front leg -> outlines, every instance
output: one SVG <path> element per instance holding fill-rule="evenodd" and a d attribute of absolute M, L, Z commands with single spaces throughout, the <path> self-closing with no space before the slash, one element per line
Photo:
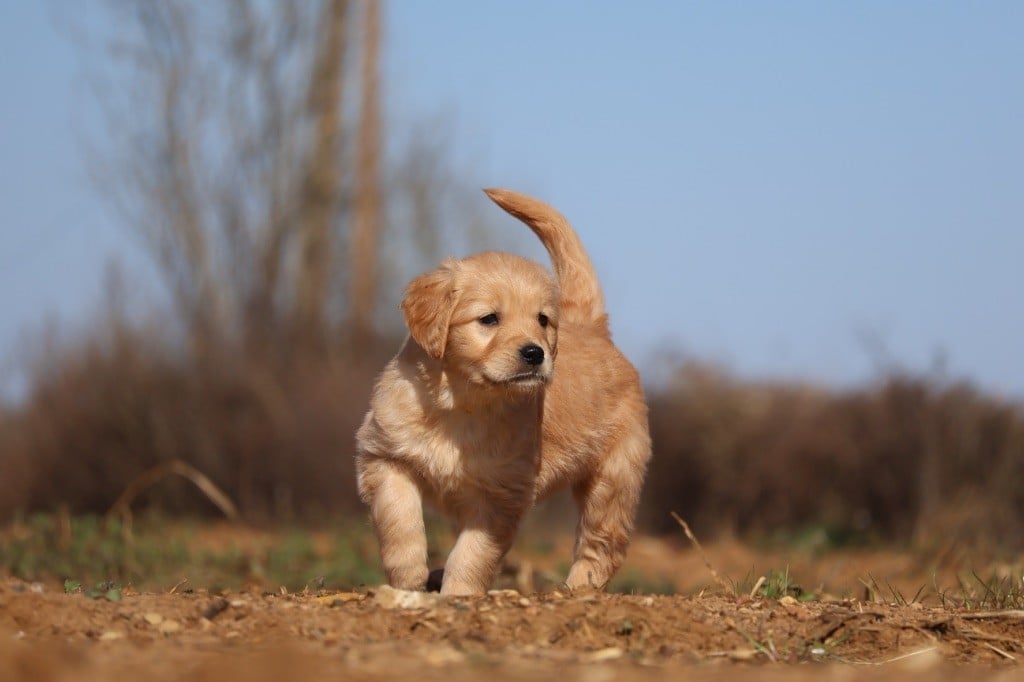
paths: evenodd
<path fill-rule="evenodd" d="M 425 588 L 428 576 L 427 559 L 427 541 L 423 517 L 422 498 L 420 489 L 404 469 L 382 458 L 366 458 L 361 463 L 359 478 L 360 497 L 370 506 L 371 516 L 379 544 L 382 562 L 388 583 L 397 589 L 420 590 Z"/>
<path fill-rule="evenodd" d="M 512 545 L 523 510 L 511 510 L 505 513 L 493 514 L 487 517 L 480 515 L 461 529 L 457 541 L 446 562 L 441 590 L 442 595 L 483 595 L 492 583 L 500 562 Z"/>

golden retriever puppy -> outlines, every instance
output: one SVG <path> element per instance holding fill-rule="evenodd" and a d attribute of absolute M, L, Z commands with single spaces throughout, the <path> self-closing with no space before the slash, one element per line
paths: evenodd
<path fill-rule="evenodd" d="M 645 402 L 637 371 L 612 343 L 600 288 L 591 261 L 567 220 L 548 204 L 508 190 L 485 190 L 491 200 L 533 229 L 551 255 L 555 279 L 541 265 L 513 255 L 489 252 L 446 262 L 409 283 L 401 305 L 410 335 L 396 357 L 386 366 L 372 394 L 370 409 L 357 434 L 357 471 L 360 496 L 369 507 L 388 583 L 402 589 L 423 589 L 428 578 L 427 547 L 422 508 L 425 499 L 455 521 L 459 535 L 444 568 L 441 594 L 480 595 L 489 588 L 500 562 L 512 544 L 521 519 L 538 499 L 569 485 L 580 508 L 574 558 L 566 583 L 569 588 L 604 587 L 624 560 L 651 447 Z"/>

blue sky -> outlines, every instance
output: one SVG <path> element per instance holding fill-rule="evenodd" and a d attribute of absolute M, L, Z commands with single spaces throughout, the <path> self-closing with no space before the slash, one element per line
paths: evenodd
<path fill-rule="evenodd" d="M 950 376 L 967 378 L 1000 393 L 1024 396 L 1024 2 L 611 2 L 427 3 L 393 0 L 388 5 L 386 84 L 389 116 L 404 122 L 440 114 L 449 119 L 459 158 L 481 186 L 506 186 L 537 194 L 558 206 L 576 225 L 600 270 L 617 340 L 653 380 L 666 349 L 719 362 L 744 377 L 787 377 L 844 385 L 872 378 L 876 363 L 862 339 L 873 337 L 900 366 L 924 371 L 943 353 Z M 93 131 L 87 88 L 79 84 L 78 53 L 52 21 L 55 12 L 82 6 L 63 3 L 0 3 L 0 200 L 0 378 L 16 374 L 21 332 L 53 317 L 79 323 L 98 307 L 104 265 L 114 254 L 142 274 L 146 266 L 129 232 L 116 223 L 88 182 L 81 140 Z"/>

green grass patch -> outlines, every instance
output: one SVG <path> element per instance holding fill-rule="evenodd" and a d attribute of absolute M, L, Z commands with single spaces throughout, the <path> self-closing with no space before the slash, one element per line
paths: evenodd
<path fill-rule="evenodd" d="M 343 527 L 317 532 L 294 528 L 267 530 L 218 526 L 214 537 L 201 524 L 150 518 L 136 522 L 130 530 L 118 520 L 90 516 L 72 517 L 49 515 L 35 515 L 18 520 L 0 533 L 0 571 L 27 581 L 62 581 L 66 592 L 82 591 L 84 586 L 110 585 L 97 596 L 116 600 L 122 585 L 155 590 L 177 585 L 218 589 L 256 585 L 293 591 L 323 587 L 342 589 L 383 582 L 372 533 L 363 527 Z M 101 588 L 84 588 L 87 596 Z"/>
<path fill-rule="evenodd" d="M 751 571 L 741 581 L 733 584 L 733 592 L 737 595 L 759 596 L 764 598 L 776 600 L 789 596 L 800 601 L 812 601 L 819 598 L 818 592 L 807 590 L 793 579 L 787 566 L 784 570 L 772 569 L 761 575 Z"/>
<path fill-rule="evenodd" d="M 957 577 L 957 588 L 936 591 L 943 606 L 950 606 L 978 610 L 1024 609 L 1024 569 L 1018 566 L 1011 570 L 994 571 L 985 577 L 973 570 Z"/>

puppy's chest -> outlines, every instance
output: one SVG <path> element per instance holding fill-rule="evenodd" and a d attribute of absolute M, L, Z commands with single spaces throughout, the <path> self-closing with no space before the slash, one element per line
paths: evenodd
<path fill-rule="evenodd" d="M 468 416 L 463 418 L 431 420 L 423 425 L 407 444 L 410 455 L 431 488 L 441 495 L 460 494 L 476 488 L 492 489 L 496 486 L 520 486 L 532 484 L 537 471 L 540 453 L 539 427 L 529 424 L 521 424 L 516 428 L 509 428 L 507 424 L 495 425 Z"/>

